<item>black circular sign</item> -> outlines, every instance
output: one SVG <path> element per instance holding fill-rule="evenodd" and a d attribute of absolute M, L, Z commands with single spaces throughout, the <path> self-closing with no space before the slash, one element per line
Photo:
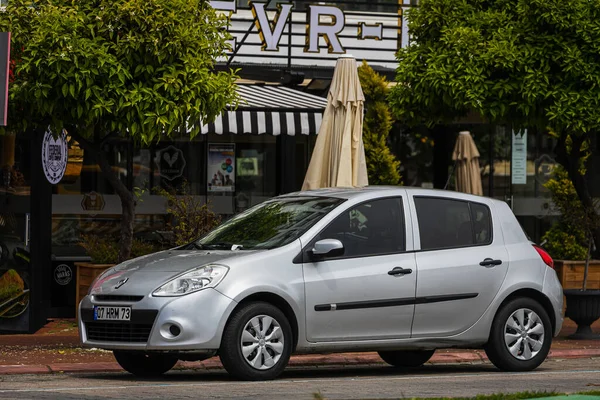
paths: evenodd
<path fill-rule="evenodd" d="M 71 267 L 65 264 L 59 264 L 54 270 L 54 278 L 56 282 L 60 285 L 66 285 L 70 283 L 72 279 L 72 271 Z"/>

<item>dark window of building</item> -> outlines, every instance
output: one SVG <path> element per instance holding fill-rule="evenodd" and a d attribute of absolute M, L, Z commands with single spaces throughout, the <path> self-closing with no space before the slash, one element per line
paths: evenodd
<path fill-rule="evenodd" d="M 480 204 L 457 200 L 427 197 L 415 197 L 415 202 L 422 250 L 429 250 L 489 244 L 492 240 L 490 211 L 488 207 Z"/>
<path fill-rule="evenodd" d="M 320 234 L 318 240 L 325 239 L 338 239 L 343 243 L 345 250 L 343 257 L 356 257 L 395 253 L 405 251 L 405 230 L 402 206 L 402 200 L 398 198 L 388 198 L 361 204 L 341 214 Z"/>
<path fill-rule="evenodd" d="M 68 138 L 68 164 L 64 175 L 61 181 L 53 188 L 54 194 L 69 195 L 76 195 L 94 192 L 104 194 L 115 194 L 115 190 L 102 173 L 96 159 L 96 155 L 92 153 L 84 151 L 75 140 Z M 129 155 L 129 142 L 117 140 L 109 143 L 103 147 L 103 151 L 107 158 L 113 170 L 124 184 L 128 187 L 128 182 L 127 178 L 129 173 L 127 163 Z"/>

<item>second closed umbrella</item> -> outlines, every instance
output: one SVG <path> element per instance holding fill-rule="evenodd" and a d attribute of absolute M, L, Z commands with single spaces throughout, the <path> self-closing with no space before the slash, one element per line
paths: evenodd
<path fill-rule="evenodd" d="M 472 137 L 468 131 L 464 131 L 459 133 L 455 146 L 452 157 L 456 162 L 456 191 L 478 195 L 483 195 L 482 185 L 480 172 L 479 161 L 480 154 L 476 146 Z"/>

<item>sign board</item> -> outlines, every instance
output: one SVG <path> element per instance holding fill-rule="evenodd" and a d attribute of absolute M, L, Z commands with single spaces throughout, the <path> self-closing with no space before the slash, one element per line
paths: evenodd
<path fill-rule="evenodd" d="M 11 32 L 0 32 L 0 126 L 7 126 L 8 93 L 10 70 L 10 50 Z"/>
<path fill-rule="evenodd" d="M 235 144 L 208 144 L 207 186 L 208 192 L 235 192 L 236 169 L 235 158 Z"/>
<path fill-rule="evenodd" d="M 73 277 L 73 273 L 71 267 L 66 264 L 58 264 L 54 269 L 54 278 L 56 283 L 62 286 L 64 286 L 70 283 Z"/>
<path fill-rule="evenodd" d="M 49 127 L 44 136 L 42 146 L 42 164 L 45 176 L 51 184 L 57 184 L 62 178 L 66 169 L 68 161 L 68 146 L 66 138 L 66 131 L 63 130 L 55 140 L 54 136 Z"/>
<path fill-rule="evenodd" d="M 322 66 L 333 67 L 337 58 L 343 54 L 351 54 L 358 60 L 365 60 L 370 64 L 392 69 L 397 67 L 396 53 L 399 48 L 406 47 L 409 43 L 409 37 L 405 11 L 416 5 L 415 0 L 401 0 L 389 3 L 375 2 L 366 7 L 361 4 L 354 5 L 349 2 L 337 6 L 320 3 L 311 4 L 299 3 L 279 3 L 276 8 L 269 9 L 267 2 L 249 2 L 247 8 L 238 7 L 237 0 L 213 0 L 209 3 L 216 9 L 228 15 L 230 22 L 229 31 L 233 37 L 231 43 L 232 51 L 220 62 L 251 64 L 282 64 L 290 66 Z"/>
<path fill-rule="evenodd" d="M 164 148 L 158 152 L 156 162 L 158 165 L 158 170 L 161 177 L 171 181 L 182 176 L 186 165 L 186 161 L 182 150 L 172 145 Z"/>
<path fill-rule="evenodd" d="M 87 193 L 83 194 L 83 198 L 81 204 L 82 210 L 87 211 L 102 211 L 105 206 L 105 201 L 103 195 L 94 191 Z"/>
<path fill-rule="evenodd" d="M 512 146 L 511 169 L 512 184 L 527 184 L 527 129 L 515 132 L 513 129 L 512 136 Z"/>

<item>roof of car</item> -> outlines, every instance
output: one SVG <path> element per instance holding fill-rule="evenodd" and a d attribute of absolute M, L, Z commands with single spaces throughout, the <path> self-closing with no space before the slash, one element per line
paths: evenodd
<path fill-rule="evenodd" d="M 349 199 L 366 195 L 383 195 L 398 190 L 405 190 L 418 192 L 421 195 L 439 196 L 442 195 L 446 198 L 449 194 L 454 195 L 458 198 L 475 200 L 483 197 L 454 191 L 438 189 L 427 189 L 419 187 L 391 186 L 368 186 L 360 188 L 350 187 L 344 187 L 326 188 L 296 192 L 283 195 L 286 196 L 313 196 L 332 197 L 345 199 Z"/>

